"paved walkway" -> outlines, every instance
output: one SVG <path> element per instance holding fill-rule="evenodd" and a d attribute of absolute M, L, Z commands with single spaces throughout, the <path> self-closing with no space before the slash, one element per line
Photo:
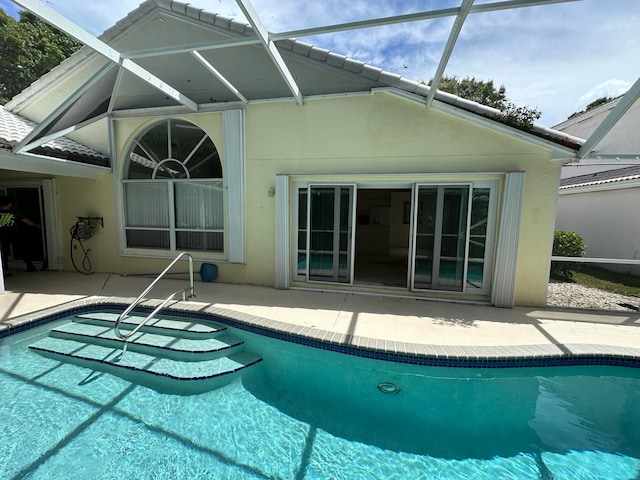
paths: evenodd
<path fill-rule="evenodd" d="M 178 304 L 182 309 L 222 313 L 236 319 L 283 331 L 333 342 L 383 350 L 441 356 L 470 356 L 509 357 L 566 354 L 621 355 L 640 359 L 640 317 L 639 313 L 593 311 L 551 308 L 531 308 L 499 309 L 488 306 L 352 294 L 293 290 L 277 290 L 267 287 L 196 282 L 196 299 Z M 5 281 L 5 293 L 0 295 L 0 330 L 23 324 L 54 311 L 84 302 L 131 301 L 152 281 L 146 277 L 126 277 L 113 274 L 84 275 L 67 272 L 16 273 Z M 159 300 L 187 284 L 183 280 L 162 280 L 151 297 Z"/>

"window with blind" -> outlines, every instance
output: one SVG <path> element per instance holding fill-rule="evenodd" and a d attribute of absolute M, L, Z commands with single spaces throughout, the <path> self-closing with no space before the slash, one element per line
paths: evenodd
<path fill-rule="evenodd" d="M 184 120 L 166 119 L 153 125 L 135 138 L 126 159 L 123 189 L 126 246 L 130 248 L 224 252 L 224 194 L 222 165 L 217 148 L 207 134 L 198 127 Z"/>

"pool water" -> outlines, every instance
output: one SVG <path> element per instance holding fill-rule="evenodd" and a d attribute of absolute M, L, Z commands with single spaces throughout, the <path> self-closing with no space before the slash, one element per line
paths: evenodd
<path fill-rule="evenodd" d="M 245 339 L 247 347 L 265 360 L 245 373 L 243 378 L 215 391 L 190 396 L 169 395 L 133 384 L 119 378 L 42 357 L 26 348 L 64 320 L 3 339 L 0 345 L 0 426 L 0 478 L 59 479 L 433 479 L 631 479 L 640 477 L 640 369 L 613 367 L 567 367 L 495 369 L 466 369 L 414 366 L 352 356 L 288 343 L 233 329 L 233 334 Z M 398 394 L 382 394 L 376 386 L 386 381 L 401 387 Z"/>

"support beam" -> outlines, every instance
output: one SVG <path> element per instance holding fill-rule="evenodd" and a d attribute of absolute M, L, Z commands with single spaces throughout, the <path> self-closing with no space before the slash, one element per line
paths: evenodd
<path fill-rule="evenodd" d="M 453 25 L 438 66 L 430 87 L 426 102 L 426 107 L 429 108 L 434 98 L 445 69 L 456 43 L 465 20 L 473 4 L 473 0 L 463 0 L 456 18 Z"/>
<path fill-rule="evenodd" d="M 271 34 L 269 38 L 273 41 L 294 38 L 298 38 L 354 30 L 397 24 L 440 18 L 459 15 L 459 8 L 450 8 L 410 14 L 379 18 L 368 20 L 331 25 L 285 32 Z M 581 1 L 583 0 L 509 0 L 505 1 L 476 5 L 470 8 L 469 13 L 483 13 L 495 11 L 563 3 Z"/>
<path fill-rule="evenodd" d="M 269 33 L 268 38 L 273 42 L 289 39 L 299 38 L 362 29 L 434 19 L 459 15 L 460 8 L 449 8 L 373 19 L 297 30 L 274 33 Z M 218 41 L 170 46 L 153 49 L 134 51 L 121 54 L 123 58 L 144 58 L 198 51 L 202 51 L 259 44 L 261 40 L 256 36 L 252 36 Z M 511 0 L 493 3 L 472 6 L 469 13 L 481 13 L 485 12 L 546 5 L 551 4 L 573 2 L 582 0 Z"/>
<path fill-rule="evenodd" d="M 119 69 L 116 77 L 112 91 L 111 96 L 107 110 L 107 112 L 110 116 L 112 114 L 116 101 L 117 97 L 117 93 L 120 87 L 124 73 L 124 69 Z"/>
<path fill-rule="evenodd" d="M 233 85 L 214 67 L 213 67 L 199 52 L 195 51 L 190 53 L 211 73 L 221 82 L 239 99 L 244 103 L 248 103 L 248 99 L 242 95 L 238 89 Z"/>
<path fill-rule="evenodd" d="M 595 147 L 615 125 L 624 114 L 640 97 L 640 76 L 634 84 L 620 100 L 617 104 L 607 116 L 594 131 L 579 150 L 576 156 L 581 160 L 591 155 L 597 157 L 597 153 L 592 155 L 592 151 Z"/>
<path fill-rule="evenodd" d="M 26 153 L 49 142 L 65 136 L 86 126 L 108 117 L 108 113 L 104 113 L 90 119 L 67 128 L 55 132 L 55 133 L 41 137 L 36 141 L 26 145 L 19 149 L 18 153 Z"/>
<path fill-rule="evenodd" d="M 132 61 L 121 56 L 120 53 L 81 28 L 58 13 L 54 10 L 44 5 L 38 0 L 11 0 L 15 3 L 19 5 L 53 26 L 59 30 L 63 31 L 94 50 L 98 53 L 132 73 L 170 97 L 194 111 L 198 111 L 198 105 L 193 101 L 143 68 Z"/>
<path fill-rule="evenodd" d="M 269 37 L 269 33 L 262 23 L 257 13 L 251 4 L 249 0 L 235 0 L 256 32 L 264 47 L 287 84 L 296 101 L 299 105 L 303 105 L 303 99 L 300 90 L 273 41 Z"/>
<path fill-rule="evenodd" d="M 168 46 L 150 49 L 126 52 L 121 54 L 123 58 L 127 58 L 131 59 L 170 55 L 184 53 L 189 53 L 195 51 L 204 51 L 235 47 L 258 45 L 261 43 L 257 36 L 252 36 L 248 37 L 234 38 L 224 40 L 220 40 L 212 42 L 196 43 Z"/>
<path fill-rule="evenodd" d="M 106 63 L 103 67 L 98 70 L 69 96 L 56 108 L 51 112 L 30 132 L 17 144 L 13 147 L 12 151 L 17 154 L 36 147 L 51 140 L 51 138 L 42 141 L 32 142 L 37 137 L 53 122 L 79 98 L 92 86 L 96 83 L 113 68 L 116 66 L 110 63 Z"/>

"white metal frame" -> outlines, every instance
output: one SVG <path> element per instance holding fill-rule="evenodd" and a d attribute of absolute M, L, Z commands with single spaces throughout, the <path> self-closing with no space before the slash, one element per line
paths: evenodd
<path fill-rule="evenodd" d="M 414 184 L 412 193 L 411 228 L 409 279 L 409 283 L 411 291 L 440 291 L 455 294 L 470 295 L 468 294 L 487 295 L 491 292 L 493 269 L 497 215 L 498 180 L 472 180 L 463 182 L 419 182 Z M 461 291 L 454 291 L 441 288 L 420 288 L 415 286 L 415 275 L 417 220 L 418 209 L 417 207 L 419 187 L 437 187 L 440 194 L 440 187 L 453 187 L 458 186 L 469 187 L 469 192 L 466 227 L 463 282 Z M 467 283 L 469 252 L 471 239 L 470 224 L 472 211 L 473 193 L 474 189 L 489 189 L 490 192 L 485 242 L 483 287 L 479 288 L 472 287 Z"/>
<path fill-rule="evenodd" d="M 299 225 L 298 224 L 299 212 L 298 191 L 305 190 L 310 199 L 310 188 L 320 186 L 354 186 L 353 210 L 351 242 L 351 282 L 340 285 L 354 285 L 355 244 L 357 233 L 356 217 L 357 205 L 357 191 L 369 188 L 394 188 L 411 189 L 411 213 L 409 239 L 409 263 L 407 267 L 407 290 L 415 292 L 438 292 L 463 295 L 488 295 L 492 292 L 498 220 L 498 209 L 500 193 L 500 177 L 506 174 L 491 174 L 487 171 L 484 178 L 461 181 L 443 179 L 434 181 L 398 180 L 389 179 L 373 181 L 366 176 L 353 182 L 341 181 L 295 180 L 291 182 L 289 175 L 278 175 L 276 181 L 277 202 L 276 227 L 276 288 L 283 289 L 289 288 L 291 282 L 300 282 L 312 284 L 334 284 L 334 282 L 315 280 L 309 280 L 309 225 L 307 225 L 307 235 L 305 251 L 307 255 L 307 265 L 305 274 L 299 274 L 297 270 Z M 415 234 L 416 198 L 418 186 L 445 186 L 462 185 L 470 187 L 470 193 L 468 214 L 470 218 L 473 188 L 490 189 L 490 198 L 486 240 L 485 261 L 485 271 L 482 288 L 475 288 L 468 285 L 465 275 L 462 292 L 414 288 L 415 252 Z M 465 249 L 465 262 L 468 256 L 470 236 L 467 230 L 467 245 Z M 310 201 L 308 201 L 306 215 L 308 222 L 310 214 Z M 488 172 L 493 178 L 486 178 Z"/>
<path fill-rule="evenodd" d="M 193 111 L 198 111 L 201 106 L 173 87 L 135 63 L 134 59 L 177 53 L 190 52 L 215 77 L 219 80 L 242 102 L 247 102 L 246 97 L 224 77 L 224 72 L 219 71 L 201 55 L 199 51 L 247 45 L 261 44 L 281 75 L 297 104 L 303 105 L 305 95 L 300 90 L 274 42 L 280 40 L 318 35 L 447 17 L 455 17 L 448 40 L 443 50 L 426 102 L 426 107 L 431 107 L 440 80 L 468 15 L 530 7 L 572 2 L 582 0 L 506 0 L 474 5 L 472 0 L 461 0 L 460 7 L 430 10 L 411 14 L 374 18 L 369 20 L 330 25 L 284 32 L 268 32 L 256 11 L 249 0 L 235 0 L 255 31 L 257 36 L 231 40 L 189 45 L 177 45 L 167 48 L 130 52 L 119 52 L 87 32 L 38 0 L 12 0 L 13 2 L 67 33 L 111 61 L 103 71 L 98 72 L 89 82 L 95 82 L 113 66 L 121 68 L 113 90 L 117 90 L 123 68 Z M 640 77 L 620 103 L 586 142 L 575 157 L 579 159 L 587 157 L 593 148 L 619 120 L 624 113 L 640 96 Z M 55 131 L 45 139 L 41 138 L 33 142 L 34 138 L 54 120 L 55 116 L 49 114 L 36 129 L 14 148 L 15 154 L 40 145 L 64 133 Z M 83 85 L 68 98 L 77 98 L 87 86 Z M 108 107 L 111 113 L 112 104 Z"/>
<path fill-rule="evenodd" d="M 356 217 L 357 195 L 358 185 L 352 182 L 305 182 L 294 187 L 294 193 L 301 189 L 306 189 L 307 193 L 307 209 L 306 214 L 307 222 L 306 253 L 306 269 L 303 281 L 311 283 L 322 283 L 346 285 L 353 285 L 354 279 L 354 273 L 356 226 Z M 314 188 L 336 188 L 335 195 L 339 197 L 339 188 L 347 188 L 351 189 L 348 226 L 349 244 L 347 254 L 347 258 L 349 281 L 343 282 L 326 280 L 312 279 L 310 275 L 310 271 L 311 259 L 310 254 L 311 228 L 311 190 Z M 339 209 L 340 203 L 339 201 L 334 204 L 334 227 L 337 220 L 339 224 Z M 293 261 L 297 263 L 297 243 L 295 243 L 296 247 L 296 255 L 292 255 Z M 298 213 L 297 195 L 293 210 Z M 297 264 L 294 268 L 294 277 L 301 278 L 297 273 Z M 297 232 L 298 228 L 297 221 L 295 223 L 296 228 L 294 233 L 297 241 Z M 339 227 L 337 232 L 334 231 L 334 235 L 339 235 Z M 339 237 L 337 245 L 339 256 Z"/>

